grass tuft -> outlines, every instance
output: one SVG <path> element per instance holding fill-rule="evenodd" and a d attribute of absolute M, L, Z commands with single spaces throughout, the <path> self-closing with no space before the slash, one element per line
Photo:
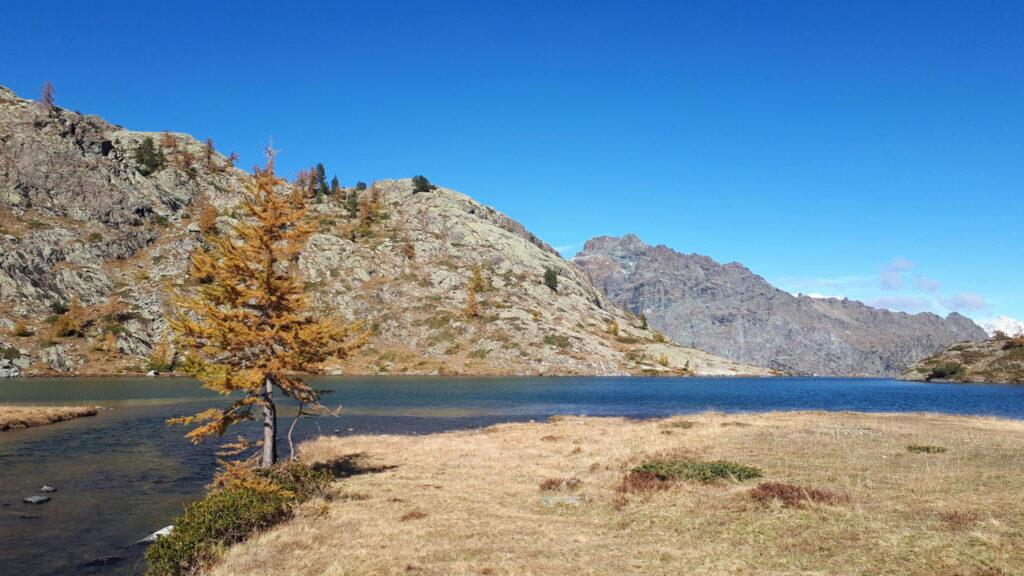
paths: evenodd
<path fill-rule="evenodd" d="M 941 446 L 927 445 L 921 445 L 911 444 L 906 447 L 909 452 L 914 453 L 937 454 L 945 453 L 947 449 Z"/>
<path fill-rule="evenodd" d="M 805 487 L 791 484 L 774 482 L 761 482 L 749 492 L 750 496 L 757 501 L 764 502 L 779 501 L 783 507 L 794 508 L 803 507 L 806 503 L 811 502 L 826 504 L 837 504 L 849 501 L 848 497 L 831 491 L 810 487 Z"/>

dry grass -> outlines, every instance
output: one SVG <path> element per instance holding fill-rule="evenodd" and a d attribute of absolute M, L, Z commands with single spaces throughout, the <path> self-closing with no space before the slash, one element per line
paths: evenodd
<path fill-rule="evenodd" d="M 552 575 L 721 575 L 1024 575 L 1024 485 L 1024 422 L 984 418 L 908 415 L 793 413 L 726 415 L 710 413 L 687 417 L 696 424 L 684 434 L 662 435 L 664 422 L 566 417 L 547 423 L 523 423 L 419 437 L 371 436 L 320 439 L 301 447 L 306 460 L 328 463 L 338 474 L 337 491 L 367 495 L 367 499 L 338 498 L 304 505 L 293 520 L 230 550 L 212 574 L 265 575 Z M 619 489 L 631 469 L 668 453 L 703 461 L 729 460 L 758 467 L 765 475 L 760 481 L 794 485 L 801 495 L 820 494 L 827 504 L 805 496 L 793 507 L 755 501 L 750 493 L 756 482 L 663 482 L 651 475 L 652 489 Z M 946 446 L 945 454 L 915 454 L 906 450 L 909 444 Z M 580 479 L 574 490 L 549 496 L 559 479 Z M 428 516 L 402 521 L 409 511 L 424 511 Z M 567 455 L 566 444 L 581 446 L 583 452 Z M 720 426 L 724 422 L 742 422 L 748 426 Z M 554 434 L 560 442 L 540 441 Z"/>
<path fill-rule="evenodd" d="M 96 415 L 99 410 L 95 407 L 63 407 L 41 406 L 22 406 L 0 405 L 0 431 L 18 428 L 25 428 L 50 424 L 79 417 Z"/>

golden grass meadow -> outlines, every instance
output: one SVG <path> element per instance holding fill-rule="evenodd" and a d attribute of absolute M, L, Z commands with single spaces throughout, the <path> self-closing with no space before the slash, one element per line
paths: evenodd
<path fill-rule="evenodd" d="M 301 446 L 301 459 L 331 468 L 337 477 L 329 496 L 302 504 L 292 519 L 227 550 L 213 575 L 566 575 L 677 574 L 1003 576 L 1024 573 L 1024 422 L 992 418 L 905 414 L 791 412 L 754 414 L 705 413 L 660 420 L 633 421 L 615 418 L 557 417 L 545 423 L 517 423 L 425 436 L 355 436 L 317 439 Z M 631 470 L 650 461 L 706 462 L 723 460 L 758 468 L 761 478 L 704 482 L 640 477 Z"/>
<path fill-rule="evenodd" d="M 51 424 L 79 417 L 96 415 L 99 410 L 95 407 L 71 406 L 26 406 L 0 405 L 0 431 L 18 428 L 23 428 Z"/>

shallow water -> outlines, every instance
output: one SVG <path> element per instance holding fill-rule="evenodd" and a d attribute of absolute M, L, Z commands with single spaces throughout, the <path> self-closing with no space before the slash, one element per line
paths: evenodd
<path fill-rule="evenodd" d="M 213 405 L 221 400 L 188 379 L 117 378 L 68 378 L 0 380 L 0 402 L 30 404 L 87 404 L 108 407 L 97 416 L 41 427 L 0 433 L 0 573 L 24 576 L 65 574 L 142 574 L 142 547 L 132 543 L 171 522 L 184 504 L 196 498 L 215 470 L 214 444 L 194 447 L 182 437 L 184 429 L 164 426 L 164 420 Z M 296 435 L 388 433 L 417 434 L 490 425 L 496 422 L 545 418 L 555 414 L 572 414 L 650 417 L 705 410 L 752 411 L 808 409 L 901 412 L 939 412 L 1024 418 L 1024 386 L 929 384 L 873 379 L 792 378 L 750 379 L 680 378 L 452 378 L 382 377 L 317 379 L 317 387 L 333 390 L 324 396 L 325 405 L 344 407 L 342 414 L 302 422 Z M 58 488 L 51 501 L 40 505 L 23 504 L 22 498 L 35 494 L 43 483 Z M 88 567 L 86 563 L 113 555 L 123 559 L 111 565 Z M 295 407 L 283 406 L 280 424 L 286 430 Z"/>

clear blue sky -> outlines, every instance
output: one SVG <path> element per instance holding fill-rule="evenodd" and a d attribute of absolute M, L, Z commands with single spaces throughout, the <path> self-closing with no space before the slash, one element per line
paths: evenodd
<path fill-rule="evenodd" d="M 139 2 L 8 2 L 0 19 L 0 84 L 34 97 L 45 79 L 55 83 L 57 103 L 137 129 L 186 131 L 240 154 L 244 166 L 252 166 L 270 135 L 282 153 L 279 164 L 289 174 L 320 160 L 345 183 L 419 174 L 499 208 L 569 255 L 589 236 L 635 232 L 647 241 L 743 264 L 789 291 L 855 297 L 901 309 L 960 310 L 977 319 L 1005 314 L 1024 319 L 1024 3 L 1018 2 L 462 2 L 299 2 L 295 3 Z"/>

